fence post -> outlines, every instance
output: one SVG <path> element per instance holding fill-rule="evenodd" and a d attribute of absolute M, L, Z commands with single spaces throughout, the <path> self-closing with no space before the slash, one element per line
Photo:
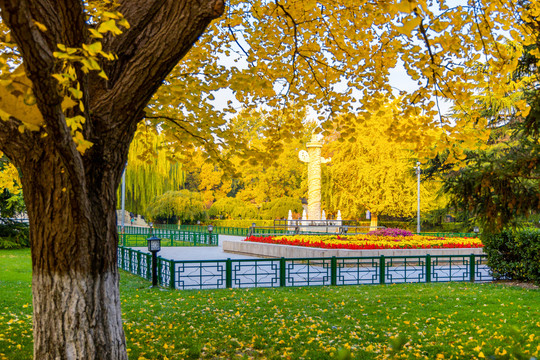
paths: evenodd
<path fill-rule="evenodd" d="M 133 274 L 134 274 L 133 269 L 133 261 L 132 259 L 133 253 L 131 248 L 127 248 L 128 256 L 128 265 L 129 269 L 128 271 Z"/>
<path fill-rule="evenodd" d="M 137 252 L 137 275 L 141 276 L 141 253 L 139 252 Z"/>
<path fill-rule="evenodd" d="M 431 256 L 432 255 L 428 254 L 426 256 L 426 282 L 429 283 L 431 282 Z"/>
<path fill-rule="evenodd" d="M 171 289 L 175 289 L 175 273 L 176 275 L 175 269 L 175 265 L 174 260 L 170 260 L 169 262 L 170 272 L 170 277 L 169 286 Z"/>
<path fill-rule="evenodd" d="M 232 288 L 232 261 L 229 257 L 226 261 L 226 288 Z"/>
<path fill-rule="evenodd" d="M 157 264 L 158 266 L 157 271 L 158 281 L 158 285 L 165 285 L 162 280 L 163 280 L 163 259 L 160 257 L 158 257 L 157 260 Z"/>
<path fill-rule="evenodd" d="M 331 284 L 332 286 L 336 286 L 337 284 L 337 260 L 335 256 L 332 256 L 331 261 Z"/>
<path fill-rule="evenodd" d="M 475 255 L 473 254 L 471 254 L 469 260 L 470 264 L 469 262 L 470 270 L 469 268 L 470 274 L 470 282 L 475 282 Z"/>
<path fill-rule="evenodd" d="M 385 256 L 383 255 L 380 256 L 379 265 L 379 270 L 380 284 L 385 284 Z"/>
<path fill-rule="evenodd" d="M 286 262 L 284 257 L 283 256 L 280 260 L 280 278 L 279 276 L 280 283 L 280 287 L 285 287 L 286 285 Z"/>
<path fill-rule="evenodd" d="M 146 265 L 147 263 L 146 270 L 146 279 L 151 280 L 152 278 L 152 263 L 153 265 L 152 259 L 152 255 L 150 254 L 145 254 L 146 258 Z"/>
<path fill-rule="evenodd" d="M 117 248 L 120 250 L 120 255 L 118 260 L 118 264 L 121 269 L 124 269 L 124 248 L 122 247 Z"/>

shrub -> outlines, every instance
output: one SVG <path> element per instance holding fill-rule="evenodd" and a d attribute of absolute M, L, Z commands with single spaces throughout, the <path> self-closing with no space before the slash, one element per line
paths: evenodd
<path fill-rule="evenodd" d="M 261 209 L 261 218 L 269 220 L 278 219 L 287 219 L 289 211 L 290 210 L 294 213 L 302 213 L 303 209 L 301 200 L 299 198 L 289 197 L 283 197 L 274 199 L 269 202 L 263 203 Z"/>
<path fill-rule="evenodd" d="M 525 229 L 524 230 L 514 231 L 507 230 L 497 234 L 483 235 L 481 240 L 484 244 L 484 251 L 488 256 L 488 265 L 491 269 L 495 278 L 508 278 L 516 280 L 531 281 L 536 283 L 540 283 L 540 229 Z"/>
<path fill-rule="evenodd" d="M 29 228 L 27 224 L 16 223 L 14 222 L 10 222 L 6 223 L 0 223 L 0 249 L 16 249 L 25 247 L 29 247 Z"/>
<path fill-rule="evenodd" d="M 413 235 L 410 231 L 397 228 L 385 228 L 383 229 L 379 229 L 372 231 L 368 232 L 369 235 L 382 236 L 386 236 L 393 237 L 400 236 L 404 237 Z"/>
<path fill-rule="evenodd" d="M 226 197 L 220 199 L 213 203 L 209 211 L 209 216 L 214 217 L 218 217 L 231 219 L 252 219 L 257 217 L 258 209 L 253 205 L 236 198 Z"/>
<path fill-rule="evenodd" d="M 146 211 L 150 219 L 160 223 L 176 223 L 180 221 L 184 224 L 196 223 L 197 220 L 204 221 L 208 217 L 204 200 L 200 193 L 192 192 L 186 190 L 169 191 L 154 198 L 152 202 L 148 206 Z"/>

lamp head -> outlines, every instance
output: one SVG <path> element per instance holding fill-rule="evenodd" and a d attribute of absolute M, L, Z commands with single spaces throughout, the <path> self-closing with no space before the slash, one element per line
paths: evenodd
<path fill-rule="evenodd" d="M 151 252 L 157 252 L 161 250 L 161 238 L 155 236 L 151 236 L 153 237 L 147 238 L 148 248 L 148 250 Z"/>

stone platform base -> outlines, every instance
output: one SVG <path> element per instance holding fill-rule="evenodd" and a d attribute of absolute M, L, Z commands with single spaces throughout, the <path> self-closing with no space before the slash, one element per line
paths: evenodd
<path fill-rule="evenodd" d="M 484 253 L 482 248 L 468 248 L 436 249 L 394 249 L 372 250 L 323 249 L 319 248 L 311 248 L 296 246 L 259 243 L 239 241 L 230 241 L 224 240 L 222 243 L 223 251 L 226 252 L 243 254 L 253 256 L 268 258 L 301 258 L 338 257 L 377 257 L 382 255 L 387 256 L 421 256 L 429 254 L 432 255 L 472 255 L 470 254 L 480 255 Z"/>

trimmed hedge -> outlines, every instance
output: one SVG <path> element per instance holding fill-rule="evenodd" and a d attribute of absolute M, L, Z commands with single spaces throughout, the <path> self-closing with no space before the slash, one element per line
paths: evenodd
<path fill-rule="evenodd" d="M 247 219 L 239 220 L 225 219 L 227 220 L 209 220 L 204 223 L 210 223 L 216 226 L 227 227 L 243 228 L 247 228 L 251 227 L 253 223 L 260 227 L 270 227 L 274 225 L 274 220 L 251 220 Z"/>
<path fill-rule="evenodd" d="M 540 283 L 540 229 L 535 229 L 530 228 L 526 229 L 512 231 L 508 230 L 495 234 L 486 234 L 481 237 L 484 245 L 484 251 L 488 256 L 488 265 L 491 269 L 493 273 L 493 277 L 497 279 L 504 278 Z"/>

